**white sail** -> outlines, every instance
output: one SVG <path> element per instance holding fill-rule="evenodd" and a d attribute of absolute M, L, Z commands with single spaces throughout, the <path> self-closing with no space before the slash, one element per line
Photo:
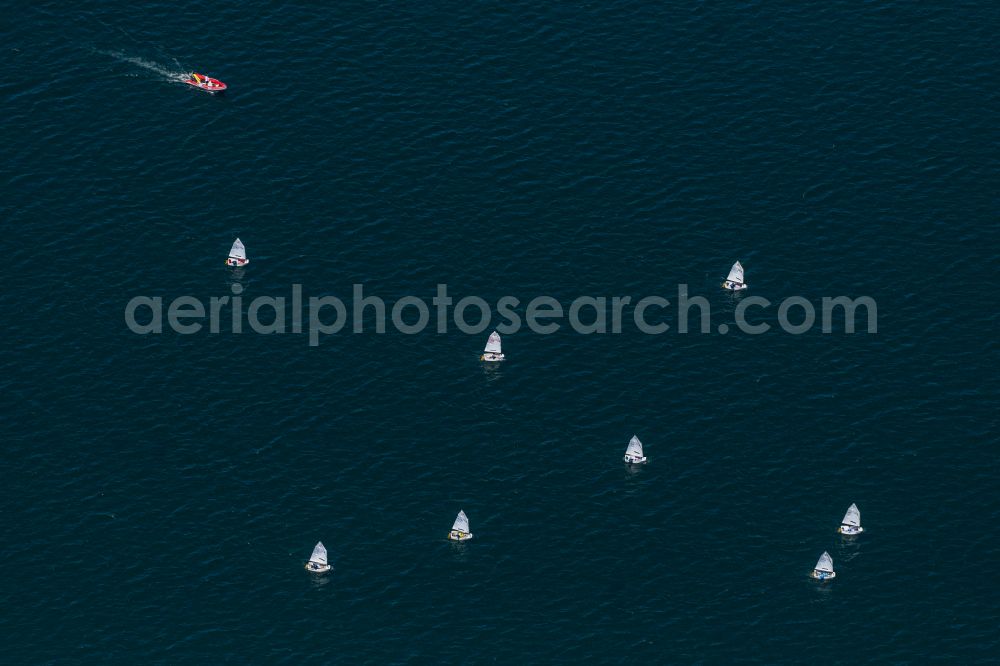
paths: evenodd
<path fill-rule="evenodd" d="M 501 339 L 498 333 L 494 330 L 489 337 L 484 352 L 487 353 L 501 353 Z"/>
<path fill-rule="evenodd" d="M 327 550 L 322 542 L 318 542 L 315 546 L 309 561 L 317 563 L 321 565 L 328 565 Z"/>
<path fill-rule="evenodd" d="M 824 552 L 819 559 L 814 569 L 819 572 L 833 573 L 833 561 L 829 553 L 824 551 Z"/>
<path fill-rule="evenodd" d="M 847 511 L 842 521 L 842 524 L 847 526 L 858 527 L 860 526 L 860 512 L 856 504 L 852 504 Z"/>
<path fill-rule="evenodd" d="M 243 244 L 238 237 L 233 244 L 228 257 L 240 260 L 244 260 L 247 258 L 245 248 Z"/>
<path fill-rule="evenodd" d="M 727 278 L 728 281 L 740 284 L 744 284 L 744 270 L 740 262 L 738 260 L 732 267 Z"/>
<path fill-rule="evenodd" d="M 625 455 L 630 457 L 639 458 L 643 458 L 643 447 L 641 442 L 637 436 L 633 436 L 629 442 Z"/>
<path fill-rule="evenodd" d="M 469 526 L 469 521 L 463 509 L 458 514 L 451 530 L 467 533 L 470 533 Z"/>

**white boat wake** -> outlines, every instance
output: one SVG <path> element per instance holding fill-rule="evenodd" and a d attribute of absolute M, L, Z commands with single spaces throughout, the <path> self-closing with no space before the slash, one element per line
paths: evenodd
<path fill-rule="evenodd" d="M 116 59 L 122 62 L 129 63 L 155 73 L 170 81 L 182 81 L 186 80 L 188 76 L 188 72 L 181 67 L 180 63 L 174 60 L 177 69 L 170 69 L 157 62 L 140 57 L 132 56 L 120 51 L 98 51 L 98 52 Z"/>

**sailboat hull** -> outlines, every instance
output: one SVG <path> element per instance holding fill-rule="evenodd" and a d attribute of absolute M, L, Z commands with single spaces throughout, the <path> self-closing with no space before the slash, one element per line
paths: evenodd
<path fill-rule="evenodd" d="M 469 540 L 473 538 L 473 536 L 471 533 L 461 532 L 456 530 L 452 530 L 448 536 L 448 540 L 460 542 Z"/>
<path fill-rule="evenodd" d="M 846 536 L 855 536 L 861 534 L 864 530 L 864 528 L 860 526 L 855 527 L 847 525 L 841 525 L 838 529 L 839 533 Z"/>
<path fill-rule="evenodd" d="M 647 462 L 647 457 L 644 456 L 640 457 L 628 456 L 627 454 L 623 459 L 625 463 L 630 464 L 643 464 Z"/>
<path fill-rule="evenodd" d="M 314 562 L 309 562 L 305 565 L 305 569 L 313 573 L 324 573 L 329 571 L 333 568 L 328 564 L 325 565 Z"/>
<path fill-rule="evenodd" d="M 243 260 L 231 258 L 227 258 L 225 265 L 231 267 L 243 267 L 249 264 L 250 260 L 248 259 L 243 259 Z"/>
<path fill-rule="evenodd" d="M 486 362 L 498 362 L 506 360 L 502 353 L 491 353 L 485 353 L 481 356 L 480 360 Z"/>
<path fill-rule="evenodd" d="M 821 581 L 830 580 L 834 579 L 836 576 L 836 572 L 820 572 L 815 570 L 810 574 L 813 579 Z"/>
<path fill-rule="evenodd" d="M 749 285 L 728 281 L 728 280 L 723 283 L 723 288 L 732 291 L 739 291 L 747 289 Z"/>

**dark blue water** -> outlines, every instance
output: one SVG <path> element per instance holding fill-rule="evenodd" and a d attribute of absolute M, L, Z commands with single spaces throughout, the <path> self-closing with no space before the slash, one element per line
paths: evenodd
<path fill-rule="evenodd" d="M 676 4 L 621 2 L 588 5 L 372 3 L 100 3 L 39 2 L 11 10 L 0 29 L 7 65 L 0 89 L 4 126 L 2 307 L 3 479 L 0 637 L 10 663 L 618 663 L 987 662 L 996 654 L 998 613 L 992 573 L 998 557 L 996 317 L 998 12 L 988 3 Z M 410 294 L 430 301 L 439 282 L 457 297 L 538 297 L 675 295 L 682 282 L 712 305 L 712 327 L 732 321 L 738 301 L 718 286 L 736 258 L 745 264 L 751 294 L 771 299 L 871 296 L 878 304 L 878 333 L 678 334 L 644 335 L 627 323 L 618 335 L 519 332 L 504 337 L 505 365 L 487 370 L 477 359 L 487 335 L 343 331 L 309 347 L 306 335 L 131 333 L 122 314 L 133 296 L 224 296 L 238 282 L 246 296 L 337 295 L 348 300 L 354 283 L 390 302 Z M 215 99 L 170 78 L 193 69 L 221 78 L 231 89 Z M 322 538 L 336 569 L 320 579 L 301 570 L 313 545 Z M 860 505 L 866 534 L 850 542 L 834 532 L 849 503 Z M 476 539 L 458 547 L 443 539 L 458 509 L 468 513 Z M 620 459 L 630 435 L 641 436 L 651 463 L 630 473 Z M 824 549 L 832 553 L 839 577 L 822 587 L 806 576 Z M 237 234 L 253 260 L 239 276 L 220 265 Z M 774 309 L 754 316 L 775 325 Z"/>

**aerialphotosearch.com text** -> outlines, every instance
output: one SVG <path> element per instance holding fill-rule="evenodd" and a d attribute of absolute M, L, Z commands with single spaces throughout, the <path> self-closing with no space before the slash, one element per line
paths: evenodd
<path fill-rule="evenodd" d="M 534 333 L 550 335 L 566 325 L 579 334 L 618 334 L 628 325 L 645 334 L 657 335 L 672 331 L 679 333 L 729 333 L 730 325 L 723 322 L 712 329 L 711 304 L 704 296 L 690 295 L 686 284 L 678 285 L 674 302 L 658 295 L 635 298 L 628 296 L 578 296 L 566 305 L 552 296 L 537 296 L 526 302 L 515 296 L 502 296 L 493 305 L 478 296 L 465 296 L 457 300 L 449 295 L 447 284 L 439 284 L 429 304 L 419 296 L 404 296 L 389 304 L 377 295 L 365 295 L 363 284 L 354 284 L 349 302 L 333 295 L 304 297 L 301 283 L 292 285 L 290 296 L 259 296 L 246 300 L 241 284 L 233 283 L 230 295 L 209 297 L 208 302 L 193 296 L 180 296 L 165 304 L 162 296 L 136 296 L 127 303 L 124 314 L 127 327 L 136 334 L 162 334 L 165 320 L 170 331 L 183 335 L 200 333 L 207 326 L 209 333 L 307 334 L 309 346 L 318 346 L 322 337 L 337 334 L 348 328 L 355 333 L 386 333 L 388 323 L 398 332 L 409 335 L 422 333 L 433 324 L 436 333 L 447 333 L 451 324 L 465 334 L 479 334 L 491 328 L 505 335 L 516 333 L 525 326 Z M 842 332 L 852 334 L 859 330 L 877 334 L 877 305 L 871 297 L 822 297 L 817 303 L 800 296 L 790 296 L 777 303 L 777 329 L 798 336 L 820 325 L 822 333 Z M 733 324 L 743 334 L 760 335 L 775 327 L 760 318 L 776 306 L 764 296 L 740 294 L 734 297 Z M 863 326 L 855 326 L 861 313 Z"/>

